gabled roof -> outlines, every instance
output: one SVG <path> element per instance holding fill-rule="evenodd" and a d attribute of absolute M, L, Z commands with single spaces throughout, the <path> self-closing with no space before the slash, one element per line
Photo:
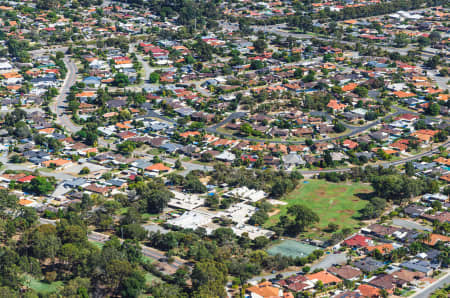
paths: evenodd
<path fill-rule="evenodd" d="M 168 171 L 172 168 L 170 168 L 166 166 L 162 163 L 158 163 L 151 165 L 146 168 L 146 170 L 151 171 Z"/>
<path fill-rule="evenodd" d="M 361 235 L 356 235 L 348 239 L 343 242 L 346 246 L 357 247 L 364 247 L 368 246 L 368 243 L 371 239 L 372 238 Z"/>
<path fill-rule="evenodd" d="M 360 269 L 353 267 L 349 265 L 345 265 L 338 268 L 336 267 L 331 267 L 327 270 L 330 272 L 344 279 L 351 279 L 360 276 L 362 273 Z"/>
<path fill-rule="evenodd" d="M 312 281 L 315 280 L 319 280 L 325 285 L 335 283 L 339 283 L 342 281 L 341 279 L 326 271 L 322 271 L 315 273 L 306 275 L 307 278 Z"/>
<path fill-rule="evenodd" d="M 358 288 L 357 290 L 365 297 L 373 298 L 378 297 L 380 297 L 380 289 L 377 288 L 369 285 L 363 284 L 361 284 Z"/>
<path fill-rule="evenodd" d="M 279 288 L 273 287 L 271 283 L 269 282 L 263 282 L 255 286 L 250 287 L 246 289 L 248 292 L 253 293 L 261 297 L 267 298 L 270 297 L 279 297 L 280 291 L 281 291 Z"/>

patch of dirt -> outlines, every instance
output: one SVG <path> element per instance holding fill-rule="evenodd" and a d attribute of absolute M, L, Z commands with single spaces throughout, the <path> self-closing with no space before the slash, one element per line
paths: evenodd
<path fill-rule="evenodd" d="M 280 209 L 277 209 L 273 210 L 274 211 L 268 213 L 268 216 L 271 217 L 278 214 L 280 211 Z"/>
<path fill-rule="evenodd" d="M 336 188 L 335 191 L 339 193 L 343 193 L 347 191 L 347 188 L 345 187 L 338 187 L 340 188 Z"/>
<path fill-rule="evenodd" d="M 317 196 L 324 197 L 326 193 L 325 191 L 318 191 L 316 192 Z"/>
<path fill-rule="evenodd" d="M 203 177 L 199 178 L 200 182 L 204 183 L 202 184 L 207 184 L 209 181 L 211 177 L 209 176 L 205 176 L 207 177 Z"/>

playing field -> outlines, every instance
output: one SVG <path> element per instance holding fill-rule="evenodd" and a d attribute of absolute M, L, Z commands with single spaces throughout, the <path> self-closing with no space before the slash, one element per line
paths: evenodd
<path fill-rule="evenodd" d="M 299 186 L 292 192 L 281 199 L 289 204 L 285 206 L 280 206 L 280 212 L 269 218 L 265 226 L 269 227 L 277 223 L 281 214 L 285 214 L 289 206 L 297 204 L 301 204 L 310 208 L 319 215 L 320 219 L 319 223 L 315 225 L 314 233 L 316 236 L 324 232 L 322 231 L 330 222 L 339 225 L 339 229 L 346 228 L 355 228 L 358 223 L 359 210 L 365 206 L 367 202 L 358 197 L 357 194 L 366 194 L 372 192 L 372 186 L 361 183 L 333 183 L 322 180 L 318 180 L 314 179 L 300 182 Z"/>

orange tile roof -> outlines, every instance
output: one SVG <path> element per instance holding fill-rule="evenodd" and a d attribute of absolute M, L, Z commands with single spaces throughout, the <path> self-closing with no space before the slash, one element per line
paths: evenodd
<path fill-rule="evenodd" d="M 116 123 L 115 126 L 120 129 L 130 129 L 131 127 L 122 123 L 118 122 L 120 123 Z"/>
<path fill-rule="evenodd" d="M 7 88 L 9 90 L 14 90 L 16 91 L 20 89 L 21 87 L 21 85 L 8 85 Z"/>
<path fill-rule="evenodd" d="M 52 133 L 55 131 L 55 128 L 46 128 L 38 130 L 39 133 L 51 134 Z"/>
<path fill-rule="evenodd" d="M 363 284 L 361 284 L 358 288 L 357 290 L 365 297 L 373 298 L 374 297 L 379 297 L 380 295 L 380 289 L 377 288 L 369 285 Z"/>
<path fill-rule="evenodd" d="M 410 134 L 421 141 L 429 141 L 433 138 L 432 137 L 431 135 L 419 133 L 415 132 L 416 133 Z"/>
<path fill-rule="evenodd" d="M 393 249 L 393 245 L 390 243 L 384 243 L 386 244 L 382 244 L 374 246 L 369 246 L 365 248 L 370 252 L 377 250 L 382 253 L 382 254 L 391 252 Z"/>
<path fill-rule="evenodd" d="M 116 112 L 109 112 L 102 115 L 104 116 L 102 117 L 106 118 L 113 117 L 113 116 L 117 116 L 119 114 Z"/>
<path fill-rule="evenodd" d="M 166 166 L 162 163 L 157 163 L 147 167 L 146 170 L 151 171 L 168 171 L 172 168 L 170 168 Z"/>
<path fill-rule="evenodd" d="M 425 129 L 421 129 L 414 132 L 416 133 L 423 134 L 432 136 L 436 135 L 439 131 L 437 130 Z"/>
<path fill-rule="evenodd" d="M 429 245 L 433 246 L 439 241 L 444 242 L 448 242 L 450 241 L 450 237 L 442 235 L 436 234 L 431 234 L 430 237 L 430 241 L 426 241 L 425 243 Z"/>
<path fill-rule="evenodd" d="M 3 73 L 2 75 L 5 79 L 14 78 L 22 78 L 22 77 L 19 73 L 15 72 L 10 72 L 8 73 Z"/>
<path fill-rule="evenodd" d="M 427 93 L 432 94 L 439 93 L 444 91 L 443 89 L 427 88 L 426 91 Z"/>
<path fill-rule="evenodd" d="M 393 94 L 400 98 L 404 98 L 416 96 L 416 94 L 411 92 L 398 91 L 394 91 L 396 92 L 393 92 Z"/>
<path fill-rule="evenodd" d="M 308 149 L 308 146 L 302 145 L 290 145 L 289 148 L 290 151 L 293 152 L 304 151 L 307 147 Z"/>
<path fill-rule="evenodd" d="M 122 60 L 116 60 L 115 63 L 117 65 L 126 64 L 130 64 L 133 62 L 129 59 L 126 59 Z"/>
<path fill-rule="evenodd" d="M 350 83 L 346 85 L 341 88 L 342 90 L 346 92 L 348 91 L 352 91 L 359 85 L 355 83 Z"/>
<path fill-rule="evenodd" d="M 237 140 L 220 139 L 216 141 L 213 144 L 213 146 L 226 146 L 231 145 L 238 142 Z"/>
<path fill-rule="evenodd" d="M 343 109 L 348 105 L 339 103 L 338 102 L 337 100 L 330 100 L 330 101 L 327 106 L 328 107 L 334 110 L 341 110 Z"/>
<path fill-rule="evenodd" d="M 76 97 L 93 97 L 95 96 L 95 92 L 91 91 L 83 91 L 83 92 L 76 94 Z"/>
<path fill-rule="evenodd" d="M 57 167 L 62 166 L 66 164 L 71 163 L 71 161 L 70 160 L 60 159 L 56 159 L 54 160 L 50 160 L 42 162 L 42 165 L 46 167 L 48 167 L 53 164 L 57 166 Z"/>
<path fill-rule="evenodd" d="M 450 167 L 450 159 L 444 158 L 445 157 L 440 157 L 436 159 L 433 161 L 440 164 L 449 165 Z"/>
<path fill-rule="evenodd" d="M 33 201 L 26 199 L 21 199 L 20 198 L 19 203 L 21 206 L 26 206 L 33 203 Z"/>
<path fill-rule="evenodd" d="M 98 151 L 98 149 L 96 148 L 85 148 L 87 149 L 82 149 L 81 152 L 83 152 L 87 154 L 90 153 L 97 153 Z"/>
<path fill-rule="evenodd" d="M 252 151 L 263 151 L 265 149 L 265 145 L 263 144 L 258 144 L 254 145 L 249 145 L 249 149 Z"/>
<path fill-rule="evenodd" d="M 398 153 L 398 152 L 397 150 L 389 149 L 382 149 L 382 150 L 384 153 L 389 155 Z"/>
<path fill-rule="evenodd" d="M 348 149 L 353 149 L 357 147 L 358 145 L 359 144 L 351 140 L 346 139 L 348 140 L 344 140 L 343 143 L 344 146 L 350 148 Z"/>
<path fill-rule="evenodd" d="M 343 281 L 334 275 L 326 271 L 322 271 L 315 273 L 304 276 L 310 280 L 320 280 L 325 285 L 333 283 L 341 283 L 339 282 Z"/>
<path fill-rule="evenodd" d="M 441 176 L 440 175 L 439 179 L 446 181 L 450 183 L 450 174 L 445 175 Z"/>
<path fill-rule="evenodd" d="M 443 101 L 447 101 L 449 99 L 450 95 L 448 94 L 439 94 L 437 97 L 438 100 Z"/>
<path fill-rule="evenodd" d="M 196 136 L 200 135 L 200 132 L 196 131 L 185 131 L 187 132 L 180 133 L 180 137 L 186 138 L 190 136 Z"/>
<path fill-rule="evenodd" d="M 269 282 L 264 282 L 254 286 L 250 287 L 246 289 L 247 291 L 255 294 L 259 296 L 264 298 L 273 297 L 279 297 L 280 288 L 273 287 L 271 283 Z"/>
<path fill-rule="evenodd" d="M 418 81 L 427 81 L 427 77 L 421 76 L 414 76 L 413 75 L 412 80 L 417 82 Z"/>

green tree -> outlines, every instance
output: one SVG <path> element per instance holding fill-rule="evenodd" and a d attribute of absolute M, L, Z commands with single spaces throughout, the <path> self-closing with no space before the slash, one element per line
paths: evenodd
<path fill-rule="evenodd" d="M 90 169 L 88 167 L 84 167 L 80 170 L 79 174 L 81 175 L 85 175 L 90 173 Z"/>
<path fill-rule="evenodd" d="M 195 297 L 226 297 L 225 286 L 227 279 L 228 270 L 225 264 L 213 261 L 209 261 L 207 262 L 199 262 L 195 265 L 191 275 L 192 284 L 195 295 Z"/>
<path fill-rule="evenodd" d="M 121 88 L 125 87 L 129 85 L 129 80 L 127 76 L 123 73 L 117 73 L 114 78 L 114 85 Z"/>
<path fill-rule="evenodd" d="M 400 47 L 400 48 L 404 47 L 408 45 L 409 41 L 408 35 L 404 33 L 400 33 L 395 35 L 394 44 L 395 42 L 396 47 Z"/>
<path fill-rule="evenodd" d="M 28 183 L 24 184 L 23 189 L 28 192 L 38 195 L 45 195 L 53 191 L 54 189 L 54 184 L 44 177 L 35 177 Z"/>
<path fill-rule="evenodd" d="M 130 239 L 132 239 L 141 241 L 145 239 L 147 235 L 147 231 L 139 224 L 133 224 L 126 225 L 119 228 L 117 229 L 121 231 L 119 232 L 123 232 L 123 237 Z"/>
<path fill-rule="evenodd" d="M 433 116 L 435 116 L 439 115 L 440 111 L 440 105 L 434 102 L 432 103 L 431 103 L 428 109 L 428 113 Z"/>
<path fill-rule="evenodd" d="M 241 125 L 240 128 L 241 133 L 245 135 L 252 135 L 253 130 L 252 126 L 248 123 L 245 123 Z"/>
<path fill-rule="evenodd" d="M 135 270 L 130 274 L 130 275 L 121 282 L 121 296 L 125 298 L 130 298 L 139 297 L 141 293 L 145 288 L 145 284 L 146 282 L 145 277 L 141 271 Z"/>
<path fill-rule="evenodd" d="M 294 219 L 294 223 L 290 225 L 289 229 L 292 229 L 288 232 L 295 234 L 305 231 L 308 227 L 315 223 L 319 222 L 320 218 L 313 210 L 308 207 L 301 205 L 293 205 L 288 208 L 287 213 L 290 217 L 291 215 Z"/>
<path fill-rule="evenodd" d="M 267 47 L 267 43 L 262 39 L 257 39 L 253 44 L 256 52 L 260 53 L 264 52 L 264 51 Z"/>
<path fill-rule="evenodd" d="M 187 178 L 185 183 L 184 185 L 184 189 L 192 193 L 205 193 L 207 190 L 206 186 L 202 184 L 200 180 L 197 177 L 193 176 L 188 176 L 190 177 L 185 177 Z"/>
<path fill-rule="evenodd" d="M 415 172 L 414 166 L 413 166 L 412 162 L 407 162 L 405 165 L 405 173 L 406 175 L 412 177 L 410 176 L 414 176 Z"/>
<path fill-rule="evenodd" d="M 160 74 L 156 72 L 152 72 L 154 73 L 151 73 L 149 79 L 151 84 L 152 83 L 158 83 L 160 79 Z"/>
<path fill-rule="evenodd" d="M 341 122 L 337 122 L 334 126 L 333 128 L 336 133 L 341 133 L 345 131 L 346 129 L 346 128 Z"/>
<path fill-rule="evenodd" d="M 146 200 L 147 206 L 147 210 L 149 213 L 156 214 L 162 212 L 164 208 L 166 208 L 169 201 L 172 197 L 174 197 L 173 193 L 163 188 L 161 189 L 157 188 L 159 189 L 152 189 L 142 194 L 142 199 Z"/>
<path fill-rule="evenodd" d="M 33 256 L 41 260 L 44 260 L 48 258 L 54 260 L 61 246 L 61 242 L 57 234 L 56 228 L 52 225 L 45 224 L 40 226 L 32 233 L 31 238 L 31 245 Z"/>

